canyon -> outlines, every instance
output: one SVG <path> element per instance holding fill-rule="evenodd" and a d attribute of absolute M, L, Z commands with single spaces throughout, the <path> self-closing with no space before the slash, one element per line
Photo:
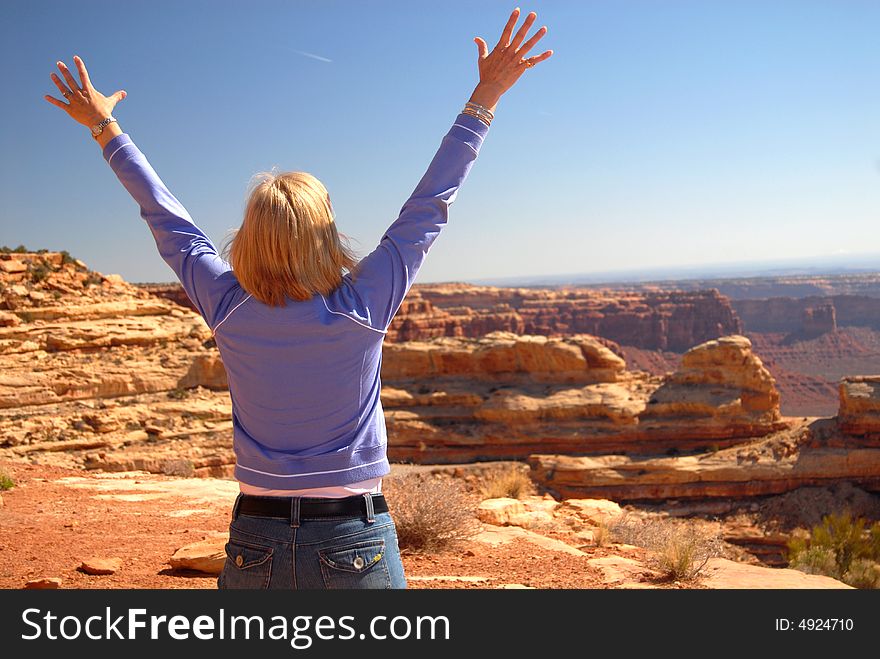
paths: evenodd
<path fill-rule="evenodd" d="M 547 495 L 560 501 L 590 498 L 661 509 L 665 514 L 722 516 L 726 537 L 769 564 L 784 565 L 786 531 L 741 517 L 785 508 L 784 520 L 858 500 L 870 516 L 880 509 L 880 419 L 880 361 L 880 341 L 873 326 L 845 324 L 870 316 L 870 301 L 839 306 L 840 296 L 794 302 L 767 301 L 765 332 L 751 332 L 732 302 L 715 291 L 646 291 L 636 292 L 498 289 L 460 284 L 415 286 L 392 325 L 383 350 L 381 397 L 389 436 L 388 455 L 398 468 L 412 464 L 454 476 L 512 459 L 528 466 L 532 481 Z M 103 275 L 61 252 L 0 254 L 0 462 L 98 474 L 150 473 L 160 477 L 231 477 L 233 465 L 231 409 L 222 358 L 205 324 L 176 285 L 132 285 L 116 275 Z M 818 389 L 812 404 L 834 405 L 827 415 L 788 415 L 785 398 L 794 390 L 806 401 L 809 385 Z"/>
<path fill-rule="evenodd" d="M 734 461 L 733 471 L 745 473 L 742 445 L 762 441 L 789 443 L 792 434 L 813 436 L 812 424 L 783 416 L 778 382 L 760 356 L 769 343 L 737 334 L 743 325 L 726 299 L 716 292 L 639 294 L 615 299 L 609 292 L 508 289 L 452 284 L 420 286 L 409 295 L 383 350 L 382 399 L 389 436 L 389 457 L 394 461 L 443 464 L 506 459 L 531 460 L 539 481 L 550 489 L 605 488 L 586 468 L 560 481 L 566 471 L 534 456 L 623 456 L 646 471 L 654 458 L 670 461 L 676 474 L 684 474 L 694 451 Z M 190 307 L 179 304 L 179 287 L 135 286 L 114 275 L 102 275 L 59 253 L 0 254 L 0 456 L 108 471 L 144 470 L 164 474 L 229 476 L 233 463 L 230 406 L 222 360 L 205 323 Z M 636 479 L 612 491 L 620 500 L 678 496 L 749 495 L 749 485 L 735 484 L 697 488 L 684 475 L 682 484 L 652 489 Z M 872 430 L 857 433 L 858 419 L 874 415 L 869 406 L 843 405 L 839 433 L 848 433 L 844 445 L 874 451 Z M 872 488 L 873 462 L 867 475 L 822 453 L 832 481 L 853 477 Z M 697 343 L 681 353 L 622 345 L 612 337 L 627 338 L 640 327 L 650 328 L 641 345 L 678 346 L 687 339 Z M 753 494 L 782 491 L 822 478 L 811 472 L 801 478 L 774 474 L 772 486 L 755 485 Z M 640 367 L 652 353 L 657 373 L 627 365 L 628 354 L 636 351 Z M 816 440 L 797 440 L 795 454 L 815 448 Z M 604 466 L 605 473 L 630 474 L 623 466 Z M 603 338 L 581 331 L 608 328 Z M 819 336 L 827 342 L 842 329 Z"/>

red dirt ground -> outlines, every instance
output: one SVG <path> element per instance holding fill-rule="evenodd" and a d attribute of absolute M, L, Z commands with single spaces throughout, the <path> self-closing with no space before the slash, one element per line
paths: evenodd
<path fill-rule="evenodd" d="M 60 478 L 98 479 L 93 473 L 36 465 L 4 463 L 0 467 L 14 479 L 15 488 L 2 493 L 4 507 L 0 508 L 0 588 L 21 589 L 29 579 L 56 577 L 62 579 L 62 588 L 154 588 L 167 589 L 216 588 L 216 578 L 192 573 L 183 574 L 171 571 L 167 562 L 177 548 L 227 530 L 228 517 L 214 509 L 177 517 L 168 515 L 169 510 L 193 508 L 193 502 L 182 497 L 175 500 L 107 501 L 96 497 L 96 490 L 57 483 Z M 472 540 L 452 549 L 433 554 L 404 554 L 404 566 L 412 588 L 496 588 L 508 583 L 540 588 L 607 588 L 598 569 L 587 563 L 588 559 L 612 554 L 611 547 L 584 547 L 586 556 L 576 556 L 546 549 L 525 540 L 494 546 Z M 89 576 L 77 570 L 82 560 L 94 557 L 121 557 L 123 566 L 115 575 Z M 479 577 L 477 581 L 417 579 L 426 576 Z M 150 475 L 149 480 L 175 479 Z"/>

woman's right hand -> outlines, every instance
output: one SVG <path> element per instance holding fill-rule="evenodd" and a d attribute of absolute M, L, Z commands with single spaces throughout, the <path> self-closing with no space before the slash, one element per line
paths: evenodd
<path fill-rule="evenodd" d="M 512 13 L 497 44 L 490 53 L 485 41 L 479 37 L 475 38 L 479 53 L 479 66 L 480 80 L 470 100 L 493 111 L 500 97 L 513 86 L 525 70 L 547 59 L 554 53 L 551 49 L 536 56 L 527 58 L 526 55 L 547 32 L 546 26 L 541 28 L 527 41 L 523 43 L 528 32 L 536 18 L 536 13 L 532 12 L 527 16 L 523 24 L 511 40 L 511 36 L 518 20 L 520 11 L 517 7 Z"/>

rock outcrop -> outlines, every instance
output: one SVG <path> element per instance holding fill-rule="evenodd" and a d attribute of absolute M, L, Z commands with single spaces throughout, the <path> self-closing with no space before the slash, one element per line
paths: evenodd
<path fill-rule="evenodd" d="M 880 297 L 871 297 L 864 295 L 833 295 L 829 296 L 789 297 L 772 297 L 768 299 L 735 299 L 730 303 L 742 321 L 746 332 L 780 333 L 809 337 L 832 331 L 838 327 L 869 327 L 880 331 Z"/>
<path fill-rule="evenodd" d="M 880 447 L 850 441 L 843 444 L 826 436 L 827 429 L 804 424 L 743 445 L 679 457 L 641 457 L 618 455 L 593 456 L 535 455 L 530 458 L 532 477 L 555 496 L 607 498 L 616 501 L 679 499 L 734 498 L 783 493 L 804 486 L 819 486 L 841 481 L 849 481 L 869 490 L 880 491 Z"/>
<path fill-rule="evenodd" d="M 647 435 L 665 435 L 673 433 L 683 437 L 759 437 L 784 427 L 779 410 L 779 395 L 772 376 L 752 350 L 750 340 L 742 336 L 728 336 L 702 344 L 691 349 L 683 356 L 679 370 L 668 377 L 653 393 L 644 410 L 639 416 L 641 431 Z"/>
<path fill-rule="evenodd" d="M 459 337 L 474 338 L 498 331 L 547 336 L 587 334 L 642 348 L 683 351 L 699 343 L 728 334 L 742 333 L 742 324 L 726 298 L 714 290 L 686 292 L 674 291 L 610 291 L 585 288 L 506 288 L 449 283 L 445 284 L 417 284 L 413 286 L 388 330 L 386 342 L 420 341 L 441 337 Z M 144 289 L 181 304 L 191 304 L 178 284 L 143 284 Z"/>
<path fill-rule="evenodd" d="M 575 335 L 562 338 L 522 335 L 498 331 L 476 339 L 454 338 L 440 338 L 430 341 L 413 341 L 390 344 L 383 349 L 383 381 L 389 381 L 409 378 L 423 381 L 440 377 L 466 377 L 478 380 L 497 380 L 501 378 L 508 382 L 526 379 L 539 382 L 574 383 L 614 382 L 621 378 L 626 368 L 625 361 L 595 337 L 584 335 Z"/>
<path fill-rule="evenodd" d="M 715 290 L 688 292 L 651 292 L 605 291 L 582 288 L 545 289 L 501 288 L 463 284 L 428 284 L 415 286 L 408 297 L 409 305 L 402 308 L 389 329 L 389 340 L 418 340 L 439 336 L 479 336 L 491 331 L 504 330 L 524 334 L 557 336 L 583 333 L 606 338 L 618 343 L 653 349 L 683 350 L 709 339 L 742 331 L 741 323 L 726 299 Z"/>
<path fill-rule="evenodd" d="M 840 430 L 847 434 L 859 436 L 872 435 L 880 435 L 880 375 L 875 376 L 856 376 L 844 378 L 839 385 L 840 405 L 837 419 Z"/>
<path fill-rule="evenodd" d="M 215 392 L 187 387 L 225 388 L 225 375 L 207 325 L 196 313 L 123 281 L 119 276 L 98 274 L 65 253 L 0 253 L 0 450 L 15 456 L 41 457 L 62 463 L 73 458 L 77 463 L 114 470 L 146 468 L 165 473 L 217 473 L 232 467 L 229 397 L 225 390 Z M 183 461 L 176 438 L 207 438 L 188 447 Z"/>

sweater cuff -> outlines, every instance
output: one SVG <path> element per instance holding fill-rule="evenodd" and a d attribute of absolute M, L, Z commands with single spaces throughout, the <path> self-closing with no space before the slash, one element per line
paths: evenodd
<path fill-rule="evenodd" d="M 478 152 L 487 133 L 490 128 L 484 122 L 468 114 L 461 113 L 458 116 L 449 134 L 468 144 L 474 151 Z"/>
<path fill-rule="evenodd" d="M 118 150 L 125 146 L 134 143 L 127 133 L 123 133 L 116 136 L 107 143 L 103 149 L 103 158 L 110 164 L 113 156 Z"/>

